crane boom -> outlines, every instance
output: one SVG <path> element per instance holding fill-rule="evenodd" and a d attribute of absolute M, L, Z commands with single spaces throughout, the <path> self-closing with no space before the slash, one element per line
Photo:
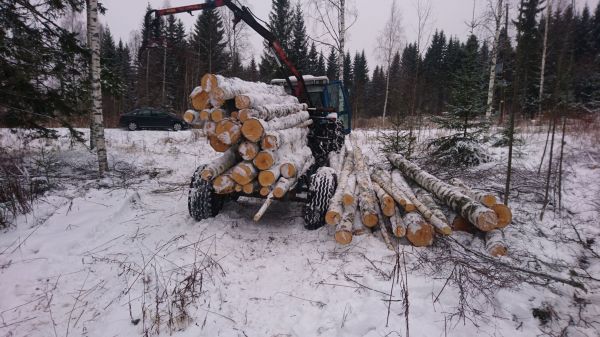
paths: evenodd
<path fill-rule="evenodd" d="M 294 95 L 302 102 L 306 103 L 312 107 L 309 95 L 302 75 L 288 57 L 274 34 L 258 22 L 250 10 L 245 6 L 238 6 L 230 0 L 209 0 L 204 3 L 154 10 L 149 10 L 146 15 L 148 17 L 154 14 L 156 19 L 162 16 L 183 13 L 190 13 L 197 11 L 216 8 L 225 6 L 234 13 L 234 25 L 241 21 L 245 23 L 265 39 L 276 57 L 279 66 L 284 70 L 284 65 L 297 80 L 297 85 L 294 87 L 286 74 L 284 74 L 290 88 L 293 88 Z"/>

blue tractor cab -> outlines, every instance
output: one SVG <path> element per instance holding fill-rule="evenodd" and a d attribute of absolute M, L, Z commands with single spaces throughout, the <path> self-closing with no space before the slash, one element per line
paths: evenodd
<path fill-rule="evenodd" d="M 348 98 L 348 92 L 344 87 L 342 82 L 338 80 L 331 81 L 325 76 L 320 76 L 304 75 L 303 78 L 305 82 L 308 94 L 313 105 L 309 109 L 323 112 L 325 117 L 331 113 L 337 113 L 337 119 L 340 120 L 343 126 L 343 133 L 348 135 L 351 131 L 351 109 Z M 286 79 L 273 79 L 270 84 L 277 85 L 281 85 L 285 87 L 286 92 L 293 94 Z M 295 86 L 298 80 L 293 76 L 288 79 Z"/>

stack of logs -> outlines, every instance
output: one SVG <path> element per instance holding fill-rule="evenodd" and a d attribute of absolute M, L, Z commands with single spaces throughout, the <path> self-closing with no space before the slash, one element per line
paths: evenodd
<path fill-rule="evenodd" d="M 449 184 L 440 180 L 400 155 L 394 154 L 388 155 L 388 159 L 394 168 L 391 172 L 379 167 L 369 171 L 366 161 L 360 149 L 352 139 L 352 147 L 347 146 L 342 152 L 330 154 L 330 166 L 338 173 L 338 186 L 330 202 L 325 219 L 327 224 L 336 226 L 334 239 L 341 244 L 349 244 L 352 240 L 353 234 L 364 232 L 365 228 L 380 227 L 380 231 L 388 247 L 392 247 L 388 230 L 398 238 L 405 237 L 413 246 L 428 246 L 433 243 L 435 234 L 442 235 L 450 235 L 455 231 L 478 233 L 484 237 L 488 253 L 493 256 L 501 256 L 507 254 L 503 230 L 512 220 L 511 210 L 499 202 L 493 194 L 474 191 L 459 179 L 452 179 Z M 355 215 L 360 217 L 361 226 L 355 227 Z"/>
<path fill-rule="evenodd" d="M 258 194 L 268 198 L 254 218 L 258 222 L 274 198 L 282 198 L 295 187 L 300 177 L 306 173 L 315 160 L 307 144 L 308 126 L 312 123 L 306 105 L 298 102 L 297 98 L 286 93 L 284 87 L 244 81 L 237 78 L 228 78 L 220 75 L 206 74 L 201 78 L 201 86 L 194 89 L 190 96 L 193 108 L 184 114 L 184 119 L 190 124 L 203 124 L 206 135 L 212 148 L 223 155 L 207 165 L 200 173 L 202 179 L 212 182 L 215 192 L 219 194 L 242 193 L 249 195 Z"/>

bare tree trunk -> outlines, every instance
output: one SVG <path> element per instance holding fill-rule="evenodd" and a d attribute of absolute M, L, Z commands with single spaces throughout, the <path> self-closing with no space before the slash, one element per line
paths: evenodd
<path fill-rule="evenodd" d="M 495 84 L 496 74 L 496 69 L 498 54 L 498 46 L 500 33 L 501 29 L 501 25 L 503 6 L 503 0 L 497 0 L 497 11 L 495 14 L 495 32 L 492 50 L 492 61 L 490 67 L 488 90 L 487 103 L 486 117 L 490 119 L 493 108 L 493 104 Z"/>
<path fill-rule="evenodd" d="M 100 52 L 98 22 L 98 0 L 88 0 L 87 12 L 89 19 L 87 23 L 88 35 L 90 39 L 91 59 L 90 69 L 91 71 L 92 105 L 93 123 L 95 126 L 95 140 L 97 151 L 99 170 L 101 176 L 108 170 L 108 166 L 103 122 L 102 105 L 102 95 L 100 77 Z"/>
<path fill-rule="evenodd" d="M 562 131 L 561 144 L 559 161 L 558 184 L 558 202 L 559 212 L 561 211 L 562 205 L 562 181 L 563 163 L 564 149 L 565 141 L 566 117 L 566 116 L 563 117 L 562 126 Z"/>
<path fill-rule="evenodd" d="M 553 118 L 552 131 L 549 156 L 549 161 L 547 173 L 545 191 L 543 205 L 540 216 L 540 220 L 543 220 L 544 213 L 548 203 L 549 193 L 550 181 L 552 170 L 553 151 L 555 134 L 556 128 L 556 117 L 554 111 L 552 118 Z"/>
<path fill-rule="evenodd" d="M 339 30 L 339 41 L 338 58 L 337 63 L 338 61 L 339 80 L 343 82 L 344 80 L 344 71 L 343 66 L 344 62 L 345 38 L 345 0 L 339 0 L 339 10 L 338 14 Z"/>
<path fill-rule="evenodd" d="M 509 196 L 512 170 L 513 144 L 514 142 L 514 126 L 515 122 L 514 120 L 515 118 L 514 105 L 512 109 L 511 108 L 509 127 L 509 149 L 507 166 L 506 181 L 505 185 L 504 202 L 505 205 L 508 205 Z"/>
<path fill-rule="evenodd" d="M 544 86 L 545 74 L 545 67 L 546 61 L 547 47 L 548 31 L 549 23 L 552 13 L 552 0 L 548 0 L 547 8 L 547 12 L 544 33 L 543 45 L 542 54 L 541 64 L 540 81 L 540 85 L 538 101 L 538 115 L 541 116 L 542 112 L 542 103 Z"/>
<path fill-rule="evenodd" d="M 96 145 L 96 131 L 94 121 L 93 113 L 93 109 L 90 109 L 90 149 L 95 149 Z M 87 29 L 87 40 L 88 48 L 92 47 L 91 46 L 91 36 L 90 31 L 91 30 Z M 91 17 L 91 13 L 88 9 L 88 11 L 86 11 L 87 18 L 87 22 L 91 21 L 90 15 Z M 91 70 L 90 68 L 90 72 L 88 75 L 90 79 L 90 83 L 92 82 L 91 75 Z M 89 0 L 86 0 L 86 5 L 89 6 Z M 90 61 L 91 63 L 91 58 Z"/>

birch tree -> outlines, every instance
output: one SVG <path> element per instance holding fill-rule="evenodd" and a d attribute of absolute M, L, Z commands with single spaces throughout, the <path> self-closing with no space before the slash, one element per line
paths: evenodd
<path fill-rule="evenodd" d="M 548 33 L 549 23 L 551 19 L 552 13 L 552 0 L 548 0 L 547 7 L 547 11 L 545 23 L 543 43 L 540 74 L 539 96 L 538 99 L 538 114 L 541 118 L 542 110 L 542 103 L 544 87 L 546 59 L 547 49 Z"/>
<path fill-rule="evenodd" d="M 496 68 L 498 56 L 498 46 L 501 29 L 502 25 L 503 9 L 503 0 L 496 0 L 496 7 L 493 0 L 488 1 L 489 9 L 494 21 L 495 27 L 492 49 L 491 62 L 490 66 L 489 79 L 487 98 L 486 118 L 490 118 L 493 108 L 493 103 L 495 87 L 496 73 Z"/>
<path fill-rule="evenodd" d="M 345 43 L 348 30 L 353 26 L 357 19 L 358 14 L 351 0 L 310 0 L 308 4 L 310 16 L 313 21 L 316 34 L 313 40 L 321 44 L 329 46 L 335 49 L 338 55 L 337 59 L 338 65 L 338 79 L 344 82 L 343 73 L 343 62 L 345 54 Z"/>
<path fill-rule="evenodd" d="M 401 12 L 396 0 L 393 0 L 390 9 L 390 14 L 382 32 L 378 39 L 378 49 L 380 56 L 386 67 L 386 77 L 385 94 L 382 117 L 382 127 L 384 123 L 387 111 L 390 81 L 390 67 L 395 54 L 399 52 L 401 47 L 402 41 Z"/>
<path fill-rule="evenodd" d="M 94 131 L 94 135 L 99 168 L 99 174 L 102 176 L 108 169 L 108 165 L 106 147 L 104 135 L 104 131 L 102 107 L 102 92 L 100 78 L 100 50 L 99 37 L 98 14 L 98 0 L 88 0 L 87 5 L 87 16 L 88 44 L 91 51 L 91 58 L 90 67 L 91 79 L 92 123 Z"/>

